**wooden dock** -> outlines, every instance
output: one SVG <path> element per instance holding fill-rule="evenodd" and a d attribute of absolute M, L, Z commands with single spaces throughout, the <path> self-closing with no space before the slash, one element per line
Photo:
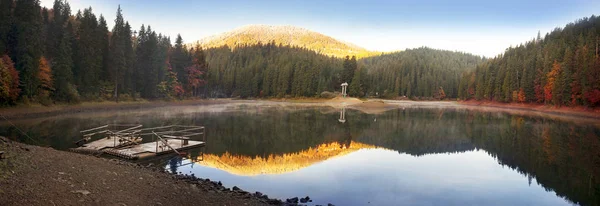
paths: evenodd
<path fill-rule="evenodd" d="M 89 143 L 77 148 L 73 148 L 72 151 L 83 153 L 104 153 L 127 159 L 139 159 L 167 154 L 180 153 L 177 151 L 181 151 L 203 146 L 205 145 L 205 142 L 201 141 L 174 139 L 165 138 L 164 139 L 168 146 L 163 143 L 163 141 L 158 140 L 154 142 L 150 142 L 138 144 L 134 144 L 122 147 L 115 147 L 113 138 L 103 138 Z"/>
<path fill-rule="evenodd" d="M 173 148 L 177 151 L 187 150 L 190 149 L 202 146 L 204 146 L 205 142 L 199 141 L 195 141 L 189 140 L 185 146 L 182 141 L 172 140 L 167 142 L 170 147 L 164 146 L 160 147 L 160 143 L 159 143 L 153 142 L 145 143 L 138 145 L 126 148 L 115 150 L 120 154 L 116 156 L 122 155 L 126 157 L 129 156 L 134 158 L 131 159 L 138 159 L 172 153 L 174 152 Z"/>
<path fill-rule="evenodd" d="M 203 136 L 202 140 L 205 140 L 204 127 L 175 125 L 136 130 L 141 125 L 134 128 L 117 131 L 103 130 L 109 126 L 104 126 L 82 131 L 84 134 L 84 139 L 76 143 L 85 142 L 86 143 L 76 148 L 72 148 L 71 151 L 82 153 L 103 154 L 108 154 L 127 159 L 137 159 L 156 156 L 166 154 L 182 154 L 181 151 L 203 146 L 205 145 L 205 141 L 191 140 L 192 136 Z M 99 133 L 106 134 L 106 136 L 91 142 L 87 142 L 91 136 Z M 152 142 L 142 143 L 142 136 L 152 136 Z"/>

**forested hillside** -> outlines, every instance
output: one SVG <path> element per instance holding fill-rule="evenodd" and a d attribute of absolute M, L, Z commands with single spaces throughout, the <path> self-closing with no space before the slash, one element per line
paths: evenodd
<path fill-rule="evenodd" d="M 207 50 L 207 61 L 209 65 L 208 90 L 213 93 L 209 96 L 228 97 L 281 97 L 318 96 L 325 91 L 338 91 L 341 83 L 345 82 L 349 83 L 348 93 L 352 96 L 360 97 L 373 96 L 392 98 L 398 96 L 436 98 L 456 97 L 458 89 L 458 83 L 461 73 L 469 69 L 474 69 L 477 64 L 482 62 L 482 58 L 468 54 L 426 48 L 422 48 L 378 56 L 359 60 L 355 57 L 346 56 L 342 59 L 322 55 L 305 48 L 285 46 L 281 46 L 274 42 L 263 44 L 239 46 L 234 49 L 225 46 Z"/>
<path fill-rule="evenodd" d="M 95 15 L 90 7 L 72 14 L 69 4 L 62 0 L 55 0 L 53 8 L 41 8 L 37 0 L 0 0 L 0 106 L 37 102 L 47 105 L 58 102 L 73 103 L 84 101 L 187 98 L 194 97 L 317 97 L 326 91 L 338 91 L 342 82 L 349 83 L 348 93 L 352 96 L 393 98 L 438 99 L 458 97 L 462 99 L 492 100 L 504 102 L 527 102 L 574 106 L 579 105 L 600 106 L 600 65 L 599 48 L 600 20 L 594 16 L 582 19 L 519 46 L 507 49 L 504 54 L 488 60 L 470 54 L 432 49 L 426 47 L 362 58 L 357 57 L 374 55 L 363 49 L 305 29 L 287 26 L 249 26 L 207 39 L 203 43 L 211 48 L 204 49 L 199 45 L 187 46 L 179 35 L 172 45 L 170 37 L 159 34 L 149 26 L 142 25 L 137 31 L 123 18 L 120 7 L 116 13 L 115 24 L 109 31 L 105 17 Z"/>
<path fill-rule="evenodd" d="M 342 58 L 346 56 L 352 56 L 363 57 L 377 54 L 377 52 L 373 52 L 349 43 L 342 42 L 338 40 L 320 33 L 297 27 L 291 26 L 247 25 L 221 34 L 208 37 L 203 39 L 198 42 L 203 48 L 211 48 L 220 47 L 226 45 L 231 48 L 247 45 L 266 44 L 274 41 L 282 46 L 303 47 L 321 54 Z"/>
<path fill-rule="evenodd" d="M 557 28 L 543 37 L 538 34 L 537 38 L 518 46 L 507 49 L 505 53 L 478 66 L 474 72 L 464 73 L 459 86 L 459 96 L 463 99 L 492 100 L 502 102 L 521 102 L 551 104 L 559 106 L 575 106 L 579 105 L 600 106 L 600 59 L 599 55 L 600 19 L 596 16 L 591 16 L 566 25 L 564 28 Z"/>
<path fill-rule="evenodd" d="M 233 50 L 226 46 L 207 50 L 207 61 L 210 65 L 208 73 L 208 83 L 207 87 L 210 92 L 209 96 L 218 97 L 264 97 L 307 96 L 311 97 L 318 96 L 321 92 L 337 90 L 342 81 L 339 74 L 344 71 L 343 61 L 337 58 L 325 56 L 304 48 L 277 45 L 274 41 L 269 43 L 250 46 L 240 46 Z M 356 60 L 354 59 L 354 67 L 346 67 L 346 71 L 352 71 L 356 69 Z"/>
<path fill-rule="evenodd" d="M 41 8 L 38 0 L 0 0 L 0 80 L 0 105 L 14 105 L 17 101 L 50 104 L 54 102 L 69 102 L 128 99 L 143 98 L 149 99 L 160 98 L 171 98 L 197 95 L 204 84 L 207 66 L 204 60 L 204 54 L 201 48 L 186 48 L 180 36 L 173 47 L 169 37 L 158 34 L 149 27 L 142 25 L 138 31 L 134 31 L 127 21 L 123 18 L 120 7 L 116 13 L 115 24 L 111 31 L 107 28 L 106 19 L 102 16 L 96 16 L 90 7 L 73 15 L 69 4 L 62 0 L 56 0 L 52 8 Z"/>
<path fill-rule="evenodd" d="M 378 94 L 384 97 L 391 98 L 398 96 L 415 97 L 430 97 L 443 98 L 444 96 L 453 98 L 457 97 L 458 91 L 458 84 L 462 73 L 473 70 L 476 66 L 483 61 L 482 57 L 460 52 L 454 52 L 421 47 L 423 48 L 412 49 L 363 59 L 359 62 L 365 65 L 367 77 L 365 84 L 370 95 Z"/>

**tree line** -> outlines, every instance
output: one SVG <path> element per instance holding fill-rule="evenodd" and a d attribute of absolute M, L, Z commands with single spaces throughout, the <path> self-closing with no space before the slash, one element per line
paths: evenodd
<path fill-rule="evenodd" d="M 1 85 L 0 96 L 3 105 L 14 105 L 17 101 L 50 104 L 57 102 L 75 103 L 80 101 L 125 100 L 166 98 L 211 97 L 318 97 L 324 92 L 338 91 L 341 83 L 349 83 L 348 93 L 358 97 L 371 96 L 392 97 L 399 95 L 429 97 L 440 94 L 436 88 L 444 88 L 450 91 L 448 96 L 455 96 L 451 84 L 454 80 L 442 81 L 434 75 L 452 79 L 452 76 L 441 75 L 437 70 L 445 68 L 443 61 L 459 61 L 461 54 L 437 61 L 437 65 L 425 63 L 437 55 L 455 55 L 451 52 L 423 49 L 370 58 L 359 62 L 355 56 L 342 58 L 324 55 L 309 49 L 272 42 L 238 45 L 232 48 L 225 46 L 205 50 L 198 46 L 188 46 L 179 35 L 172 46 L 170 37 L 155 32 L 150 26 L 142 26 L 136 32 L 123 17 L 121 9 L 117 10 L 113 28 L 109 30 L 104 15 L 96 16 L 91 7 L 72 15 L 70 5 L 66 1 L 56 0 L 52 8 L 40 7 L 38 0 L 0 0 L 0 53 L 5 56 L 0 63 L 0 76 L 3 80 Z M 453 67 L 467 67 L 469 63 L 461 63 Z M 394 76 L 391 84 L 388 80 L 390 75 Z M 468 57 L 464 61 L 478 61 Z M 381 69 L 391 66 L 393 70 Z M 403 69 L 413 67 L 410 71 Z"/>
<path fill-rule="evenodd" d="M 325 92 L 339 91 L 341 83 L 349 83 L 348 94 L 358 97 L 432 99 L 457 98 L 511 102 L 524 102 L 574 106 L 580 105 L 593 106 L 600 104 L 600 61 L 598 49 L 600 20 L 594 16 L 582 19 L 521 45 L 507 49 L 505 53 L 492 59 L 485 59 L 471 54 L 432 49 L 424 47 L 358 59 L 354 56 L 339 58 L 325 55 L 304 47 L 285 45 L 272 41 L 204 49 L 197 45 L 187 45 L 179 34 L 172 45 L 170 37 L 158 33 L 147 24 L 135 31 L 123 17 L 121 9 L 117 10 L 113 27 L 110 31 L 103 15 L 96 16 L 90 7 L 72 14 L 69 4 L 63 0 L 55 0 L 52 8 L 41 7 L 38 0 L 0 0 L 0 105 L 13 105 L 17 102 L 51 104 L 55 102 L 76 103 L 82 101 L 191 98 L 196 97 L 320 97 L 333 95 Z"/>
<path fill-rule="evenodd" d="M 600 106 L 600 59 L 599 55 L 600 19 L 596 15 L 567 24 L 564 28 L 557 28 L 547 34 L 542 38 L 539 33 L 536 38 L 515 47 L 508 48 L 505 53 L 478 65 L 474 71 L 463 73 L 459 85 L 459 98 L 464 99 L 489 100 L 503 102 L 539 103 L 560 106 Z"/>
<path fill-rule="evenodd" d="M 120 7 L 117 9 L 114 27 L 109 31 L 105 18 L 94 14 L 91 7 L 72 15 L 69 3 L 62 0 L 55 0 L 52 8 L 41 7 L 38 0 L 0 0 L 0 53 L 2 57 L 0 63 L 0 100 L 2 105 L 14 105 L 17 101 L 50 104 L 54 102 L 75 103 L 81 101 L 111 100 L 145 98 L 149 99 L 160 98 L 180 98 L 197 96 L 204 85 L 207 68 L 203 49 L 199 47 L 188 48 L 179 35 L 173 46 L 169 37 L 152 30 L 151 26 L 142 26 L 138 31 L 134 31 L 131 26 L 123 17 Z"/>

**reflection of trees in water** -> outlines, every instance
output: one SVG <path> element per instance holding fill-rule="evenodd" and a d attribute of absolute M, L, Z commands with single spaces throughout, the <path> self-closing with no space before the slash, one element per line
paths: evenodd
<path fill-rule="evenodd" d="M 197 113 L 173 115 L 149 115 L 135 116 L 119 115 L 96 118 L 90 117 L 35 120 L 17 125 L 35 139 L 46 145 L 61 149 L 69 148 L 75 140 L 81 138 L 79 131 L 86 128 L 113 122 L 116 118 L 121 122 L 140 123 L 147 127 L 173 124 L 196 125 L 205 125 L 207 129 L 207 154 L 220 155 L 227 153 L 235 156 L 262 157 L 295 153 L 324 144 L 337 142 L 342 147 L 351 148 L 351 141 L 378 146 L 417 156 L 435 153 L 464 152 L 478 148 L 485 150 L 502 164 L 514 169 L 530 179 L 535 178 L 540 185 L 576 203 L 587 205 L 600 204 L 600 128 L 540 118 L 452 109 L 398 109 L 376 115 L 350 110 L 345 111 L 345 123 L 339 123 L 339 110 L 328 111 L 323 109 L 293 110 L 264 109 L 261 114 L 238 112 L 208 113 Z M 27 138 L 22 136 L 13 128 L 3 125 L 0 128 L 0 135 L 21 139 L 27 142 Z M 178 162 L 168 161 L 169 168 L 173 170 Z"/>
<path fill-rule="evenodd" d="M 524 175 L 535 178 L 540 185 L 547 189 L 555 191 L 559 196 L 564 197 L 575 203 L 586 205 L 596 205 L 600 203 L 600 181 L 597 177 L 600 173 L 600 136 L 598 128 L 593 127 L 579 126 L 572 124 L 544 119 L 531 119 L 521 120 L 517 117 L 503 118 L 491 118 L 487 115 L 479 115 L 489 121 L 490 126 L 474 128 L 474 134 L 470 137 L 474 145 L 484 149 L 491 155 L 498 159 L 499 163 L 506 165 Z"/>
<path fill-rule="evenodd" d="M 172 171 L 170 172 L 175 174 L 177 173 L 177 169 L 182 163 L 182 157 L 176 156 L 175 156 L 170 159 L 169 160 L 168 162 L 169 166 L 169 170 Z"/>

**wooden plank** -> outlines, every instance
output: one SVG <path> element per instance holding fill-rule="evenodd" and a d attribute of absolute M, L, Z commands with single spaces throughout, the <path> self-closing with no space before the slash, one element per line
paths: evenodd
<path fill-rule="evenodd" d="M 110 125 L 105 125 L 103 126 L 102 126 L 86 130 L 80 131 L 80 133 L 85 133 L 91 131 L 93 131 L 99 129 L 106 128 Z"/>
<path fill-rule="evenodd" d="M 172 150 L 163 150 L 155 151 L 155 146 L 156 142 L 147 142 L 149 143 L 145 143 L 126 148 L 118 149 L 121 153 L 131 155 L 140 155 L 144 154 L 145 156 L 149 155 L 145 153 L 151 153 L 155 155 L 170 153 L 172 153 Z M 189 140 L 188 145 L 182 145 L 180 141 L 169 141 L 169 146 L 179 150 L 185 150 L 190 149 L 196 147 L 203 146 L 205 143 L 201 141 L 190 141 Z"/>

